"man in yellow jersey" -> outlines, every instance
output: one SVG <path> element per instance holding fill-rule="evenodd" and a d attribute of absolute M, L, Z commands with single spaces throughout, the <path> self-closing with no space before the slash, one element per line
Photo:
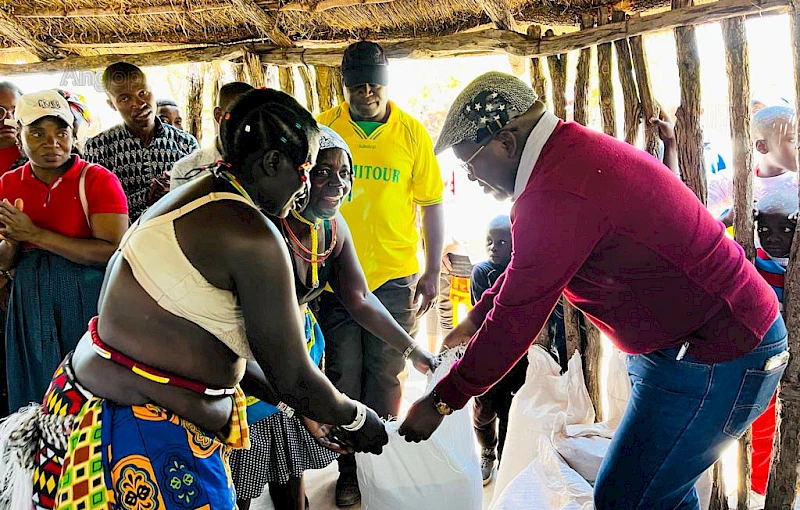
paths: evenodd
<path fill-rule="evenodd" d="M 351 148 L 354 179 L 351 197 L 343 203 L 341 211 L 351 231 L 357 255 L 364 270 L 369 288 L 407 331 L 413 335 L 416 331 L 417 319 L 429 309 L 437 297 L 444 226 L 442 203 L 443 182 L 430 138 L 424 127 L 387 98 L 388 62 L 382 49 L 377 43 L 362 41 L 349 46 L 344 53 L 342 68 L 346 102 L 320 115 L 318 121 L 339 133 Z M 326 291 L 321 299 L 319 321 L 326 338 L 326 373 L 338 389 L 352 398 L 358 398 L 383 417 L 398 416 L 402 394 L 401 379 L 409 352 L 400 354 L 358 325 L 334 296 Z M 336 487 L 336 504 L 341 507 L 352 506 L 360 501 L 354 456 L 350 455 L 339 459 L 340 477 Z M 418 208 L 422 214 L 422 234 L 425 250 L 425 269 L 421 276 L 417 256 L 420 234 L 416 221 Z"/>

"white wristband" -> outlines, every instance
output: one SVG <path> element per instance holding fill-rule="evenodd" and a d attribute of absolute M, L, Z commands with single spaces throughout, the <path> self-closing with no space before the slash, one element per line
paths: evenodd
<path fill-rule="evenodd" d="M 403 358 L 404 360 L 408 360 L 408 359 L 413 352 L 417 347 L 417 345 L 415 344 L 411 344 L 403 353 Z"/>
<path fill-rule="evenodd" d="M 342 429 L 352 432 L 357 431 L 362 428 L 366 421 L 366 406 L 360 402 L 356 401 L 356 415 L 354 419 L 350 424 L 346 425 L 342 425 Z"/>

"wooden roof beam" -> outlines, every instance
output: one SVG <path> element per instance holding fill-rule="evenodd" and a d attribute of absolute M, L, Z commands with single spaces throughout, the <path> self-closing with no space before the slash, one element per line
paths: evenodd
<path fill-rule="evenodd" d="M 222 3 L 215 1 L 207 4 L 193 4 L 193 7 L 189 7 L 185 4 L 170 4 L 136 7 L 129 7 L 119 10 L 100 8 L 54 9 L 37 9 L 29 7 L 14 7 L 13 16 L 20 19 L 59 18 L 93 18 L 104 17 L 157 15 L 186 14 L 196 14 L 209 11 L 232 9 L 229 2 Z"/>
<path fill-rule="evenodd" d="M 211 61 L 216 60 L 231 60 L 241 57 L 243 53 L 242 46 L 219 46 L 162 51 L 149 53 L 127 54 L 111 54 L 92 56 L 82 56 L 68 57 L 58 60 L 25 64 L 0 64 L 0 75 L 7 76 L 40 73 L 73 72 L 89 70 L 102 69 L 115 62 L 125 61 L 141 67 L 166 65 L 182 63 Z"/>
<path fill-rule="evenodd" d="M 519 28 L 517 23 L 505 0 L 478 0 L 478 3 L 495 25 L 497 29 L 515 32 L 519 32 Z M 521 76 L 527 71 L 527 59 L 517 56 L 509 55 L 509 62 L 515 75 Z"/>
<path fill-rule="evenodd" d="M 0 9 L 0 31 L 6 39 L 18 43 L 21 47 L 30 52 L 43 61 L 60 58 L 64 56 L 64 52 L 37 39 L 33 33 L 32 33 L 10 14 L 6 10 Z"/>
<path fill-rule="evenodd" d="M 280 11 L 297 11 L 311 13 L 316 13 L 325 11 L 330 9 L 363 5 L 368 5 L 390 3 L 395 0 L 321 0 L 312 4 L 297 1 L 291 2 L 284 5 L 279 8 Z"/>
<path fill-rule="evenodd" d="M 493 54 L 506 52 L 519 56 L 538 57 L 569 52 L 602 43 L 680 26 L 718 21 L 738 16 L 761 15 L 772 12 L 787 12 L 790 7 L 790 0 L 763 0 L 754 2 L 750 0 L 722 0 L 718 2 L 688 7 L 644 17 L 637 17 L 569 34 L 539 40 L 517 33 L 492 29 L 474 32 L 459 33 L 448 36 L 423 38 L 384 44 L 388 58 L 425 58 Z M 143 54 L 93 56 L 89 57 L 68 57 L 58 61 L 27 64 L 0 64 L 0 75 L 13 75 L 58 72 L 68 69 L 77 70 L 96 69 L 123 59 L 139 65 L 161 65 L 230 58 L 242 55 L 240 45 L 163 51 Z M 274 45 L 254 44 L 250 50 L 259 54 L 262 62 L 279 65 L 299 65 L 306 64 L 336 66 L 340 64 L 344 45 L 321 48 L 279 48 Z"/>
<path fill-rule="evenodd" d="M 274 42 L 278 46 L 284 48 L 289 48 L 294 46 L 293 41 L 285 34 L 279 28 L 275 17 L 264 10 L 253 0 L 230 0 L 231 6 L 247 13 L 246 17 L 251 20 L 252 24 L 256 27 L 269 27 L 269 29 L 259 28 L 262 32 Z"/>

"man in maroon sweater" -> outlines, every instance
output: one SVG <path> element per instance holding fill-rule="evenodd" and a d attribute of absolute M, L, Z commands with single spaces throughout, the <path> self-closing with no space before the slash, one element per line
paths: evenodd
<path fill-rule="evenodd" d="M 514 254 L 507 270 L 451 335 L 469 346 L 463 358 L 436 387 L 413 406 L 399 432 L 412 442 L 427 439 L 447 414 L 464 406 L 470 397 L 483 394 L 527 352 L 562 293 L 624 351 L 630 353 L 629 371 L 633 385 L 631 400 L 594 485 L 596 509 L 699 509 L 693 483 L 720 455 L 727 442 L 740 436 L 767 406 L 788 361 L 786 333 L 775 296 L 731 239 L 679 178 L 651 156 L 627 144 L 572 122 L 564 123 L 549 112 L 527 85 L 503 73 L 486 73 L 467 86 L 451 108 L 436 147 L 437 153 L 452 147 L 470 177 L 498 199 L 512 198 L 515 202 L 511 213 Z"/>

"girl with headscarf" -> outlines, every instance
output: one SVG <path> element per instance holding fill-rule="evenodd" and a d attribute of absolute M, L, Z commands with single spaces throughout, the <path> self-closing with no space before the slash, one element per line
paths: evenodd
<path fill-rule="evenodd" d="M 351 314 L 362 326 L 412 361 L 416 369 L 423 373 L 435 367 L 435 357 L 419 347 L 370 291 L 355 252 L 351 235 L 346 223 L 339 213 L 339 207 L 348 197 L 353 184 L 352 159 L 348 146 L 340 136 L 326 126 L 320 126 L 321 132 L 317 161 L 310 173 L 310 189 L 305 207 L 300 213 L 294 210 L 285 218 L 275 220 L 291 253 L 298 302 L 305 313 L 307 349 L 314 363 L 320 364 L 324 350 L 324 337 L 309 306 L 329 285 Z M 251 449 L 233 451 L 231 465 L 240 510 L 247 510 L 252 499 L 259 497 L 267 484 L 276 510 L 301 510 L 308 505 L 302 476 L 305 470 L 325 468 L 343 451 L 326 440 L 327 428 L 305 417 L 290 417 L 265 402 L 248 397 Z"/>

